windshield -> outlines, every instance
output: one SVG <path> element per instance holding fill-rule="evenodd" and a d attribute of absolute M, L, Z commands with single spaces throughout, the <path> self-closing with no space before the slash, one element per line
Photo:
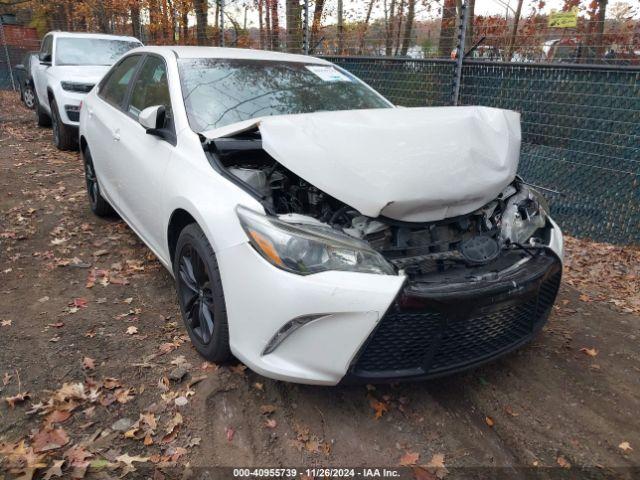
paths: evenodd
<path fill-rule="evenodd" d="M 62 37 L 57 39 L 56 46 L 56 65 L 104 65 L 109 66 L 115 63 L 118 58 L 131 49 L 142 46 L 138 42 L 122 40 L 101 39 L 91 38 L 66 38 Z"/>
<path fill-rule="evenodd" d="M 198 133 L 240 121 L 262 116 L 327 111 L 377 108 L 388 108 L 393 106 L 381 96 L 355 77 L 330 65 L 322 65 L 275 61 L 226 59 L 182 59 L 178 62 L 185 106 L 191 128 Z"/>

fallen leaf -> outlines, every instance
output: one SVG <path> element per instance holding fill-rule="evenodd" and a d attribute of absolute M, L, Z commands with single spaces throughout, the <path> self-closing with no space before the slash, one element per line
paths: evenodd
<path fill-rule="evenodd" d="M 371 408 L 375 411 L 374 418 L 376 419 L 380 419 L 384 414 L 384 413 L 388 412 L 388 404 L 384 402 L 382 402 L 373 397 L 370 397 L 370 404 Z"/>
<path fill-rule="evenodd" d="M 0 326 L 5 327 L 11 326 L 12 324 L 12 320 L 10 319 L 6 320 L 4 320 L 0 321 Z"/>
<path fill-rule="evenodd" d="M 231 442 L 233 439 L 235 432 L 235 431 L 232 427 L 228 426 L 225 428 L 225 432 L 226 436 L 228 442 Z"/>
<path fill-rule="evenodd" d="M 38 432 L 33 436 L 32 441 L 33 441 L 32 446 L 36 453 L 42 453 L 48 451 L 57 449 L 65 445 L 69 442 L 69 438 L 65 431 L 61 428 L 51 429 L 45 429 Z"/>
<path fill-rule="evenodd" d="M 114 392 L 115 396 L 117 402 L 123 404 L 128 402 L 134 398 L 133 395 L 133 389 L 131 388 L 119 388 Z"/>
<path fill-rule="evenodd" d="M 121 386 L 121 384 L 119 380 L 115 378 L 109 377 L 103 379 L 102 383 L 104 388 L 110 390 L 112 390 Z"/>
<path fill-rule="evenodd" d="M 514 412 L 511 406 L 510 405 L 506 405 L 504 409 L 506 413 L 513 417 L 515 417 L 519 416 L 519 413 Z"/>
<path fill-rule="evenodd" d="M 7 403 L 10 408 L 14 408 L 16 404 L 21 403 L 25 401 L 30 398 L 30 396 L 29 392 L 22 392 L 13 396 L 7 397 L 4 398 L 5 402 Z"/>
<path fill-rule="evenodd" d="M 598 355 L 598 350 L 595 348 L 588 348 L 584 347 L 580 349 L 580 353 L 581 352 L 591 357 L 594 357 Z"/>
<path fill-rule="evenodd" d="M 54 410 L 46 415 L 44 419 L 44 423 L 46 427 L 50 428 L 55 423 L 62 423 L 71 417 L 71 412 L 67 411 L 59 410 Z"/>
<path fill-rule="evenodd" d="M 271 404 L 267 405 L 262 405 L 260 406 L 260 410 L 261 414 L 265 415 L 269 415 L 276 411 L 276 407 L 273 405 L 269 405 Z"/>
<path fill-rule="evenodd" d="M 3 386 L 5 386 L 9 383 L 13 376 L 11 375 L 7 372 L 5 372 L 2 380 Z"/>
<path fill-rule="evenodd" d="M 229 367 L 232 372 L 240 375 L 244 375 L 245 371 L 247 368 L 247 366 L 241 363 L 234 366 Z"/>
<path fill-rule="evenodd" d="M 571 464 L 562 456 L 558 456 L 556 460 L 557 463 L 560 467 L 568 469 L 571 468 Z"/>
<path fill-rule="evenodd" d="M 416 464 L 420 456 L 420 454 L 415 452 L 407 452 L 400 458 L 399 465 L 402 466 L 411 466 Z"/>
<path fill-rule="evenodd" d="M 138 328 L 134 326 L 129 326 L 126 331 L 127 334 L 132 335 L 137 334 L 138 332 Z"/>
<path fill-rule="evenodd" d="M 52 476 L 58 477 L 62 477 L 63 473 L 62 472 L 62 467 L 66 460 L 54 460 L 53 465 L 48 469 L 46 471 L 44 475 L 43 480 L 49 480 Z"/>
<path fill-rule="evenodd" d="M 83 368 L 87 370 L 94 370 L 95 368 L 95 360 L 91 358 L 86 356 L 83 358 L 82 365 L 83 363 Z"/>
<path fill-rule="evenodd" d="M 426 466 L 429 467 L 433 468 L 444 469 L 445 467 L 445 458 L 444 454 L 438 453 L 434 454 L 429 462 Z"/>
<path fill-rule="evenodd" d="M 625 452 L 629 451 L 633 451 L 633 449 L 630 444 L 629 442 L 625 441 L 618 445 L 618 449 L 619 448 Z"/>
<path fill-rule="evenodd" d="M 265 424 L 264 424 L 266 428 L 274 429 L 277 425 L 277 423 L 275 419 L 268 418 L 267 420 L 266 418 Z"/>
<path fill-rule="evenodd" d="M 490 427 L 493 427 L 495 424 L 495 422 L 492 417 L 488 416 L 486 416 L 485 419 L 486 424 Z"/>

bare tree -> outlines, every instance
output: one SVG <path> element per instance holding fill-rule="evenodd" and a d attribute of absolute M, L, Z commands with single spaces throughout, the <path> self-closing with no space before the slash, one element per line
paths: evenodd
<path fill-rule="evenodd" d="M 318 37 L 325 3 L 325 0 L 316 0 L 314 10 L 311 31 L 310 46 L 312 50 L 318 41 Z"/>
<path fill-rule="evenodd" d="M 337 0 L 337 40 L 338 54 L 341 55 L 344 53 L 344 20 L 343 16 L 344 12 L 343 0 Z"/>
<path fill-rule="evenodd" d="M 361 28 L 359 42 L 358 50 L 358 54 L 362 54 L 364 47 L 365 39 L 368 29 L 371 15 L 373 7 L 377 0 L 370 0 L 368 5 L 366 14 L 365 19 Z M 416 1 L 412 0 L 410 1 Z M 314 19 L 315 22 L 315 16 Z"/>
<path fill-rule="evenodd" d="M 413 30 L 413 26 L 415 18 L 415 6 L 416 0 L 408 0 L 408 5 L 407 16 L 405 24 L 405 31 L 401 49 L 400 53 L 402 57 L 407 55 L 412 38 Z"/>
<path fill-rule="evenodd" d="M 440 57 L 445 58 L 449 58 L 454 47 L 455 41 L 456 13 L 456 0 L 444 0 L 442 15 L 438 52 Z"/>
<path fill-rule="evenodd" d="M 208 8 L 208 0 L 194 0 L 194 6 L 196 18 L 196 39 L 198 45 L 205 45 L 208 43 L 207 34 Z"/>
<path fill-rule="evenodd" d="M 286 47 L 288 52 L 300 52 L 302 49 L 302 7 L 299 0 L 286 0 L 285 6 L 286 8 Z"/>
<path fill-rule="evenodd" d="M 518 28 L 523 4 L 523 0 L 518 0 L 518 1 L 514 17 L 512 29 L 510 37 L 509 46 L 507 50 L 507 56 L 506 60 L 510 61 L 516 46 L 517 32 Z"/>
<path fill-rule="evenodd" d="M 279 29 L 278 6 L 278 0 L 271 0 L 271 21 L 272 25 L 271 30 L 272 33 L 271 38 L 271 49 L 275 50 L 279 48 Z"/>

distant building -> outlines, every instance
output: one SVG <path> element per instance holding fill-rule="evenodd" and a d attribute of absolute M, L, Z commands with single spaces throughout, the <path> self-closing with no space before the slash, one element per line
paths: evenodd
<path fill-rule="evenodd" d="M 12 89 L 11 75 L 13 67 L 21 61 L 25 53 L 39 49 L 39 40 L 36 29 L 18 24 L 15 14 L 0 14 L 0 89 Z"/>

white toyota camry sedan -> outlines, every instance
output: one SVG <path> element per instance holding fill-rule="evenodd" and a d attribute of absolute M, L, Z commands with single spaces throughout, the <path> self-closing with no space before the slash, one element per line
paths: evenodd
<path fill-rule="evenodd" d="M 543 327 L 556 297 L 562 272 L 563 239 L 542 195 L 516 175 L 520 149 L 520 118 L 517 112 L 483 107 L 398 108 L 350 73 L 322 59 L 282 53 L 202 47 L 145 47 L 129 51 L 85 98 L 80 114 L 80 142 L 91 209 L 99 216 L 117 212 L 173 274 L 185 326 L 198 353 L 212 361 L 223 361 L 234 355 L 255 371 L 272 378 L 305 383 L 333 385 L 343 382 L 374 382 L 429 378 L 467 369 L 499 357 L 526 343 Z"/>

